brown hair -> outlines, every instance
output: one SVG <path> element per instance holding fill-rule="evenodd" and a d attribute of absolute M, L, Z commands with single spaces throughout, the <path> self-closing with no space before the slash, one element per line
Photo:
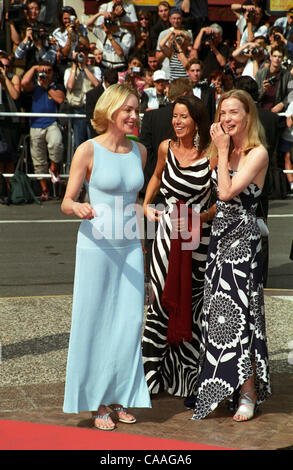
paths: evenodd
<path fill-rule="evenodd" d="M 176 104 L 182 104 L 186 106 L 192 119 L 196 123 L 199 136 L 199 145 L 198 150 L 199 156 L 203 151 L 208 145 L 210 140 L 209 128 L 210 130 L 210 123 L 208 113 L 206 108 L 203 102 L 198 98 L 193 95 L 185 95 L 177 98 L 174 103 L 174 108 Z"/>
<path fill-rule="evenodd" d="M 267 147 L 265 133 L 265 131 L 260 121 L 257 109 L 252 97 L 249 93 L 243 90 L 239 89 L 233 89 L 222 94 L 218 104 L 215 116 L 214 122 L 219 122 L 220 120 L 221 106 L 224 100 L 234 98 L 241 102 L 248 116 L 248 120 L 246 130 L 247 130 L 244 151 L 244 153 L 248 153 L 252 149 L 260 145 Z M 214 143 L 212 141 L 208 150 L 209 157 L 212 158 L 217 156 L 217 149 Z M 232 138 L 231 140 L 229 154 L 229 156 L 234 147 Z"/>

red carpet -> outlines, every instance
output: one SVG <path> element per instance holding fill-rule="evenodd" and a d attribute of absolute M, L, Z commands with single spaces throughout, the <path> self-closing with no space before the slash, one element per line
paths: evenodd
<path fill-rule="evenodd" d="M 2 420 L 0 423 L 0 449 L 3 450 L 228 450 L 223 448 L 188 442 L 150 437 L 130 434 L 125 434 L 116 432 L 98 431 L 98 430 L 31 423 L 9 420 Z"/>

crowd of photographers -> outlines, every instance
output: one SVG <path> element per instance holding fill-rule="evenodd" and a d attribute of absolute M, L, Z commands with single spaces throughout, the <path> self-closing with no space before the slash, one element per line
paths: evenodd
<path fill-rule="evenodd" d="M 280 167 L 293 170 L 292 146 L 293 142 L 293 7 L 281 17 L 272 19 L 266 12 L 262 3 L 253 0 L 231 5 L 237 28 L 235 37 L 227 36 L 220 25 L 209 21 L 207 1 L 175 0 L 175 8 L 169 6 L 167 1 L 160 2 L 156 10 L 143 9 L 123 0 L 100 3 L 99 11 L 82 23 L 71 6 L 62 6 L 62 0 L 11 0 L 8 10 L 2 12 L 2 23 L 9 32 L 10 45 L 0 50 L 0 111 L 13 112 L 19 110 L 37 113 L 56 113 L 56 118 L 36 117 L 23 124 L 16 118 L 0 118 L 0 173 L 13 172 L 17 158 L 16 143 L 23 132 L 30 134 L 30 152 L 35 173 L 50 173 L 53 182 L 59 181 L 59 168 L 64 158 L 64 137 L 60 123 L 57 119 L 57 110 L 76 115 L 87 113 L 87 97 L 92 89 L 100 90 L 117 81 L 130 84 L 135 87 L 141 99 L 141 113 L 169 104 L 168 85 L 175 79 L 182 78 L 190 81 L 195 95 L 206 101 L 211 121 L 221 94 L 235 85 L 235 80 L 242 76 L 248 76 L 258 84 L 258 106 L 283 116 L 283 128 L 280 132 L 280 142 L 278 150 L 281 157 Z M 72 119 L 74 148 L 90 136 L 89 119 L 81 118 Z M 42 178 L 40 199 L 46 200 L 50 197 L 46 180 Z M 287 175 L 289 190 L 293 191 L 293 173 Z"/>

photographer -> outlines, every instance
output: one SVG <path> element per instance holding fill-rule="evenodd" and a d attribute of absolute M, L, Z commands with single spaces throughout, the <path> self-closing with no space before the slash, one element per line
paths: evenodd
<path fill-rule="evenodd" d="M 46 30 L 44 26 L 37 27 L 39 28 L 31 27 L 26 28 L 26 35 L 23 41 L 19 45 L 15 51 L 14 55 L 16 59 L 26 59 L 26 70 L 39 63 L 40 60 L 44 60 L 51 63 L 53 65 L 56 63 L 57 53 L 56 45 L 49 40 Z"/>
<path fill-rule="evenodd" d="M 190 44 L 190 37 L 185 31 L 173 29 L 163 36 L 162 40 L 160 41 L 159 46 L 161 51 L 169 60 L 170 82 L 177 78 L 188 78 L 186 67 L 188 63 L 188 47 Z"/>
<path fill-rule="evenodd" d="M 268 52 L 266 49 L 266 42 L 264 37 L 258 37 L 252 42 L 245 43 L 237 48 L 232 52 L 232 56 L 240 63 L 245 63 L 245 66 L 242 73 L 243 76 L 250 76 L 251 78 L 255 78 L 257 71 L 266 65 L 269 58 Z"/>
<path fill-rule="evenodd" d="M 69 112 L 73 114 L 85 114 L 86 93 L 91 89 L 101 84 L 102 80 L 102 75 L 99 67 L 88 65 L 88 48 L 82 45 L 79 45 L 73 54 L 71 67 L 66 69 L 64 75 L 64 84 L 67 91 L 66 96 L 67 103 L 70 107 Z M 73 119 L 72 122 L 74 137 L 74 150 L 83 142 L 88 139 L 86 120 L 82 118 L 80 119 Z"/>
<path fill-rule="evenodd" d="M 286 39 L 292 42 L 293 40 L 293 7 L 287 11 L 286 16 L 281 17 L 276 19 L 273 26 L 277 26 L 281 28 L 281 32 L 285 39 Z"/>
<path fill-rule="evenodd" d="M 87 32 L 87 28 L 82 24 L 80 24 L 75 11 L 72 7 L 68 6 L 64 6 L 61 10 L 59 14 L 59 22 L 60 26 L 53 31 L 52 35 L 56 42 L 57 47 L 61 54 L 61 62 L 59 66 L 58 65 L 60 76 L 63 77 L 66 67 L 68 67 L 69 61 L 78 44 L 82 44 L 88 47 L 89 43 Z"/>
<path fill-rule="evenodd" d="M 19 133 L 18 118 L 14 118 L 0 117 L 0 173 L 13 173 L 16 159 L 17 158 L 16 149 L 19 138 Z M 0 109 L 1 112 L 14 112 L 18 111 L 16 103 L 20 95 L 20 81 L 19 76 L 10 72 L 10 63 L 7 52 L 1 51 L 0 54 L 0 88 L 1 92 Z"/>
<path fill-rule="evenodd" d="M 223 30 L 221 26 L 216 23 L 214 23 L 207 27 L 202 27 L 194 42 L 192 50 L 190 54 L 190 58 L 196 58 L 201 60 L 204 65 L 202 76 L 204 78 L 208 78 L 211 72 L 218 69 L 223 69 L 230 54 L 229 48 L 223 41 Z"/>
<path fill-rule="evenodd" d="M 284 112 L 289 104 L 288 100 L 288 96 L 291 89 L 292 81 L 290 85 L 292 79 L 290 72 L 282 67 L 282 62 L 284 58 L 284 50 L 282 46 L 276 46 L 271 50 L 270 57 L 270 65 L 259 70 L 256 74 L 255 79 L 258 85 L 260 105 L 262 108 L 267 109 L 275 113 Z"/>
<path fill-rule="evenodd" d="M 134 33 L 138 26 L 138 21 L 135 8 L 133 4 L 126 2 L 122 0 L 114 0 L 110 2 L 102 4 L 100 8 L 99 7 L 99 12 L 104 13 L 109 13 L 112 20 L 113 17 L 118 18 L 119 26 L 127 30 L 132 33 Z"/>
<path fill-rule="evenodd" d="M 37 65 L 35 65 L 28 70 L 22 78 L 21 85 L 24 92 L 28 93 L 32 93 L 32 113 L 56 113 L 56 117 L 35 117 L 31 118 L 30 127 L 30 150 L 35 173 L 42 174 L 48 172 L 48 155 L 50 162 L 49 172 L 53 183 L 59 181 L 58 171 L 58 167 L 63 158 L 63 141 L 61 132 L 57 124 L 57 118 L 58 106 L 62 104 L 65 97 L 64 88 L 62 84 L 57 82 L 53 67 L 50 62 L 42 61 Z M 42 193 L 39 200 L 45 201 L 49 199 L 49 193 L 46 179 L 41 178 L 40 182 Z"/>
<path fill-rule="evenodd" d="M 142 76 L 143 68 L 142 63 L 138 57 L 132 57 L 129 63 L 128 68 L 126 71 L 118 73 L 118 83 L 130 85 L 134 89 L 136 89 L 139 96 L 143 94 L 145 83 L 145 81 Z"/>
<path fill-rule="evenodd" d="M 18 46 L 26 34 L 26 29 L 29 27 L 39 27 L 40 25 L 38 18 L 40 11 L 40 7 L 39 3 L 35 0 L 29 0 L 24 4 L 20 4 L 20 2 L 11 5 L 8 11 L 7 18 L 9 22 L 11 38 L 14 46 Z"/>
<path fill-rule="evenodd" d="M 147 11 L 142 9 L 138 11 L 139 24 L 135 32 L 135 45 L 133 50 L 133 54 L 139 58 L 142 62 L 144 67 L 148 66 L 147 65 L 147 55 L 151 48 L 151 26 L 150 22 L 151 18 Z"/>
<path fill-rule="evenodd" d="M 86 23 L 87 28 L 98 38 L 97 47 L 103 51 L 102 67 L 107 68 L 114 68 L 120 71 L 125 71 L 127 68 L 127 61 L 130 49 L 134 46 L 134 35 L 126 29 L 120 27 L 120 22 L 116 14 L 116 7 L 113 12 L 99 12 L 91 17 Z"/>
<path fill-rule="evenodd" d="M 261 36 L 267 37 L 268 33 L 268 27 L 264 23 L 264 13 L 260 5 L 258 5 L 256 1 L 253 6 L 253 2 L 248 1 L 241 4 L 232 4 L 231 7 L 232 12 L 238 17 L 236 24 L 240 38 L 240 45 L 241 45 L 247 42 L 252 42 L 256 37 Z"/>
<path fill-rule="evenodd" d="M 281 32 L 281 28 L 277 26 L 275 26 L 271 28 L 270 37 L 270 44 L 271 48 L 277 46 L 281 44 L 285 47 L 285 59 L 293 59 L 293 38 L 292 36 L 292 41 L 287 40 L 283 35 Z"/>
<path fill-rule="evenodd" d="M 164 53 L 160 50 L 160 44 L 164 37 L 172 31 L 176 30 L 177 31 L 179 30 L 185 32 L 185 34 L 189 35 L 190 41 L 191 43 L 193 39 L 191 31 L 184 29 L 182 25 L 183 20 L 182 11 L 175 8 L 171 8 L 169 18 L 170 27 L 162 31 L 159 35 L 157 43 L 157 57 L 161 65 L 162 63 L 162 68 L 167 69 L 168 67 L 166 57 Z M 169 73 L 168 71 L 167 77 Z"/>
<path fill-rule="evenodd" d="M 167 95 L 168 83 L 165 72 L 162 70 L 155 70 L 153 77 L 154 87 L 152 87 L 145 89 L 143 94 L 141 98 L 141 105 L 140 109 L 142 113 L 143 113 L 152 109 L 157 109 L 166 106 L 169 102 Z"/>

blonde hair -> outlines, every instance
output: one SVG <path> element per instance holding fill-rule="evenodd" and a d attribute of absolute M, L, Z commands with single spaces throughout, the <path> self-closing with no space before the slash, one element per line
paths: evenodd
<path fill-rule="evenodd" d="M 108 87 L 102 94 L 96 103 L 91 124 L 98 134 L 102 134 L 106 132 L 108 127 L 109 122 L 113 122 L 113 115 L 123 104 L 129 95 L 135 95 L 138 99 L 137 91 L 129 86 L 122 84 L 113 84 Z"/>
<path fill-rule="evenodd" d="M 220 118 L 221 106 L 223 101 L 230 98 L 234 98 L 242 103 L 246 113 L 247 113 L 248 119 L 246 130 L 246 137 L 243 151 L 246 154 L 252 149 L 260 145 L 267 147 L 266 139 L 265 135 L 265 131 L 260 121 L 258 113 L 257 108 L 250 94 L 243 90 L 237 89 L 233 89 L 224 93 L 221 97 L 218 104 L 215 116 L 214 122 L 219 122 Z M 214 143 L 212 141 L 207 152 L 211 158 L 217 157 L 217 149 Z M 231 139 L 229 154 L 229 156 L 234 147 L 233 140 Z"/>

